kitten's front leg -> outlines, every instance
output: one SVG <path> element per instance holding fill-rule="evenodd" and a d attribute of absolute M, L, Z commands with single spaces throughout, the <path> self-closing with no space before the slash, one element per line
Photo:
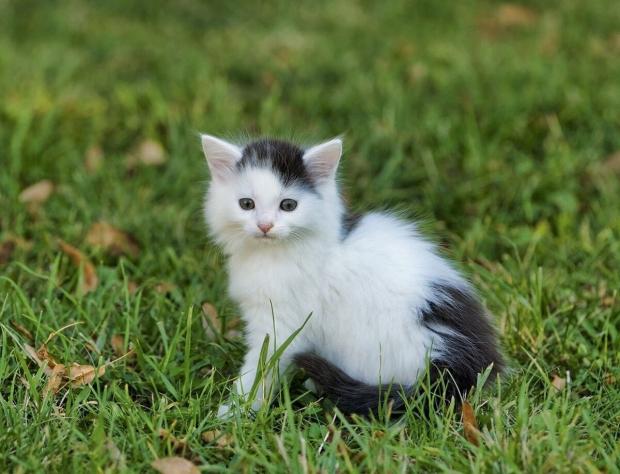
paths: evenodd
<path fill-rule="evenodd" d="M 235 382 L 235 391 L 240 401 L 247 400 L 256 382 L 257 377 L 261 377 L 258 384 L 252 403 L 251 407 L 253 411 L 258 411 L 265 402 L 269 402 L 273 393 L 277 387 L 273 384 L 279 382 L 279 377 L 291 363 L 291 347 L 288 348 L 281 356 L 275 367 L 258 367 L 261 362 L 268 365 L 273 354 L 273 347 L 267 352 L 267 356 L 265 361 L 261 361 L 261 354 L 263 343 L 255 341 L 250 347 L 246 356 L 238 378 Z M 228 403 L 221 405 L 218 410 L 218 417 L 225 418 L 229 417 L 232 406 L 232 401 Z"/>

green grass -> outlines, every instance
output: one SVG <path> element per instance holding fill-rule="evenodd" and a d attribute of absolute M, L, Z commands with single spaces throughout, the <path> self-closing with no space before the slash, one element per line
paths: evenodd
<path fill-rule="evenodd" d="M 0 242 L 23 239 L 0 269 L 0 472 L 146 472 L 154 458 L 179 454 L 193 460 L 205 471 L 304 471 L 354 471 L 618 472 L 620 453 L 620 171 L 606 158 L 620 148 L 620 10 L 614 0 L 527 2 L 534 14 L 514 26 L 499 3 L 463 2 L 270 2 L 260 7 L 251 2 L 44 2 L 0 1 Z M 476 392 L 471 399 L 483 434 L 478 447 L 465 440 L 460 415 L 450 407 L 423 420 L 411 414 L 396 422 L 334 419 L 330 411 L 293 382 L 267 411 L 223 425 L 213 415 L 241 361 L 243 346 L 239 338 L 209 338 L 202 329 L 200 304 L 210 300 L 224 319 L 236 318 L 238 310 L 227 297 L 223 258 L 207 239 L 200 208 L 206 172 L 197 137 L 198 130 L 226 136 L 268 134 L 318 140 L 344 132 L 347 147 L 341 172 L 347 199 L 356 210 L 391 207 L 425 219 L 427 228 L 464 267 L 495 316 L 512 370 L 497 388 Z M 109 339 L 119 333 L 136 349 L 136 358 L 119 360 L 91 384 L 43 397 L 46 376 L 22 351 L 26 339 L 10 321 L 30 329 L 37 347 L 54 331 L 75 322 L 49 342 L 49 351 L 61 362 L 99 365 L 115 358 Z M 91 224 L 102 219 L 135 235 L 142 251 L 136 258 L 113 257 L 83 242 Z M 79 272 L 57 245 L 59 238 L 81 248 L 95 264 L 100 281 L 97 290 L 82 297 L 77 292 Z M 168 160 L 163 166 L 128 168 L 126 159 L 145 138 L 162 143 Z M 34 212 L 18 200 L 20 191 L 43 178 L 56 183 L 55 193 Z M 105 160 L 100 170 L 88 173 L 83 160 L 91 147 L 101 147 Z M 201 440 L 201 432 L 222 429 L 234 442 L 224 448 Z M 552 376 L 570 374 L 568 385 L 560 393 L 551 386 Z M 184 450 L 158 432 L 162 428 L 186 442 Z M 153 290 L 160 281 L 175 285 L 167 295 Z M 329 429 L 334 439 L 318 449 Z M 137 293 L 128 292 L 129 281 L 138 283 Z"/>

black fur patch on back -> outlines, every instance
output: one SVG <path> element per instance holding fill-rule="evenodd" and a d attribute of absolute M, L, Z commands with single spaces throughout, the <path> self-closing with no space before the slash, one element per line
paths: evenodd
<path fill-rule="evenodd" d="M 236 166 L 240 170 L 246 167 L 267 167 L 273 170 L 278 176 L 284 185 L 296 184 L 307 188 L 314 189 L 314 184 L 310 175 L 304 163 L 303 158 L 304 150 L 295 145 L 288 142 L 275 139 L 264 138 L 246 145 L 242 153 L 242 157 L 238 162 Z"/>
<path fill-rule="evenodd" d="M 484 308 L 471 292 L 442 284 L 436 284 L 433 289 L 440 296 L 433 302 L 429 302 L 428 308 L 422 311 L 422 323 L 429 329 L 441 337 L 445 347 L 441 355 L 431 361 L 434 371 L 443 373 L 448 389 L 447 396 L 453 396 L 458 400 L 472 387 L 476 385 L 477 376 L 493 363 L 492 376 L 502 371 L 504 364 L 498 346 L 497 336 Z"/>
<path fill-rule="evenodd" d="M 443 339 L 445 349 L 442 355 L 431 360 L 427 376 L 430 382 L 430 389 L 436 406 L 453 398 L 458 405 L 468 390 L 476 385 L 477 375 L 493 364 L 491 376 L 501 372 L 504 364 L 499 349 L 496 335 L 485 310 L 471 292 L 446 285 L 436 285 L 435 290 L 439 296 L 422 313 L 422 323 Z M 407 387 L 396 385 L 373 386 L 356 380 L 328 361 L 314 353 L 301 353 L 294 357 L 295 363 L 306 372 L 319 388 L 345 414 L 356 413 L 362 415 L 377 413 L 382 402 L 391 401 L 393 414 L 402 412 L 406 406 L 406 399 L 423 393 L 421 386 Z"/>
<path fill-rule="evenodd" d="M 341 237 L 343 240 L 347 238 L 350 233 L 354 230 L 362 219 L 364 215 L 357 213 L 345 212 L 342 217 L 341 230 Z"/>

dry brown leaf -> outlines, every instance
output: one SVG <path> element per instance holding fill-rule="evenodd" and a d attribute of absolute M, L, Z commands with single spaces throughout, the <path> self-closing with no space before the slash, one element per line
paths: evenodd
<path fill-rule="evenodd" d="M 97 146 L 92 146 L 87 150 L 85 159 L 84 163 L 86 170 L 90 173 L 94 173 L 98 171 L 102 167 L 103 163 L 103 152 L 101 148 Z"/>
<path fill-rule="evenodd" d="M 28 344 L 24 344 L 24 351 L 28 357 L 40 366 L 41 366 L 45 363 L 39 358 L 37 351 L 33 347 Z"/>
<path fill-rule="evenodd" d="M 117 334 L 112 336 L 111 341 L 111 345 L 115 353 L 119 358 L 126 357 L 126 356 L 130 358 L 135 357 L 135 353 L 129 345 L 126 349 L 125 346 L 125 337 L 119 334 Z"/>
<path fill-rule="evenodd" d="M 176 287 L 177 286 L 169 282 L 161 282 L 157 284 L 156 284 L 154 288 L 157 293 L 163 294 L 167 294 L 173 291 Z"/>
<path fill-rule="evenodd" d="M 130 294 L 134 294 L 137 292 L 138 288 L 138 284 L 135 282 L 130 280 L 130 281 L 127 282 L 127 289 L 129 293 Z"/>
<path fill-rule="evenodd" d="M 125 465 L 125 457 L 113 440 L 109 439 L 105 442 L 105 447 L 108 453 L 110 459 L 116 467 L 123 468 Z"/>
<path fill-rule="evenodd" d="M 204 302 L 202 305 L 202 311 L 204 316 L 202 319 L 203 328 L 206 334 L 209 339 L 215 339 L 217 334 L 221 334 L 228 338 L 234 338 L 240 335 L 239 327 L 241 323 L 240 318 L 227 319 L 225 329 L 223 320 L 219 316 L 217 310 L 214 305 L 208 302 Z"/>
<path fill-rule="evenodd" d="M 100 221 L 93 224 L 89 230 L 86 237 L 86 243 L 91 246 L 101 248 L 113 256 L 127 255 L 134 258 L 139 255 L 140 249 L 135 238 L 130 234 L 119 229 L 104 221 Z"/>
<path fill-rule="evenodd" d="M 203 318 L 203 328 L 206 334 L 209 339 L 215 339 L 217 335 L 216 331 L 221 333 L 222 328 L 222 324 L 218 314 L 217 310 L 214 305 L 208 302 L 204 302 L 202 305 L 202 311 L 205 318 Z"/>
<path fill-rule="evenodd" d="M 558 391 L 563 391 L 566 386 L 566 379 L 561 377 L 557 375 L 554 375 L 551 383 L 554 388 Z"/>
<path fill-rule="evenodd" d="M 200 472 L 198 468 L 191 462 L 183 458 L 177 457 L 158 458 L 150 464 L 156 470 L 163 474 L 199 474 Z"/>
<path fill-rule="evenodd" d="M 534 23 L 537 19 L 538 15 L 532 10 L 522 5 L 509 3 L 507 3 L 499 6 L 495 14 L 495 17 L 500 26 L 507 27 L 525 27 Z"/>
<path fill-rule="evenodd" d="M 149 140 L 147 139 L 140 143 L 134 153 L 127 158 L 126 163 L 128 167 L 132 168 L 140 164 L 146 166 L 160 166 L 166 163 L 167 159 L 163 146 L 159 143 L 153 140 Z"/>
<path fill-rule="evenodd" d="M 473 408 L 469 402 L 463 401 L 461 409 L 462 411 L 462 418 L 464 429 L 464 434 L 466 439 L 471 443 L 477 446 L 479 442 L 480 431 L 479 431 Z"/>
<path fill-rule="evenodd" d="M 26 328 L 22 325 L 13 320 L 10 321 L 10 322 L 14 329 L 23 336 L 30 341 L 31 341 L 35 340 L 31 332 Z"/>
<path fill-rule="evenodd" d="M 44 396 L 50 393 L 54 395 L 60 390 L 65 373 L 65 366 L 62 364 L 56 364 L 51 370 L 49 375 L 48 380 L 43 392 Z"/>
<path fill-rule="evenodd" d="M 613 153 L 605 159 L 602 166 L 606 171 L 610 171 L 614 173 L 620 173 L 620 150 Z"/>
<path fill-rule="evenodd" d="M 54 189 L 54 184 L 49 180 L 42 180 L 24 189 L 19 196 L 19 201 L 26 204 L 41 204 L 48 200 Z"/>
<path fill-rule="evenodd" d="M 72 387 L 79 387 L 83 385 L 89 384 L 97 377 L 102 377 L 105 373 L 105 366 L 99 367 L 98 369 L 90 365 L 81 365 L 74 362 L 68 369 L 66 374 L 68 379 L 71 383 Z"/>
<path fill-rule="evenodd" d="M 6 240 L 0 244 L 0 265 L 7 263 L 11 260 L 12 255 L 16 247 L 16 243 L 12 240 Z"/>
<path fill-rule="evenodd" d="M 96 289 L 98 285 L 98 277 L 94 266 L 80 250 L 61 240 L 59 240 L 59 245 L 62 251 L 70 258 L 74 265 L 81 269 L 82 275 L 80 287 L 78 289 L 79 293 L 83 295 Z"/>
<path fill-rule="evenodd" d="M 234 441 L 231 435 L 227 433 L 224 433 L 219 430 L 210 430 L 202 433 L 202 438 L 206 443 L 215 444 L 220 448 L 224 448 L 233 445 Z"/>
<path fill-rule="evenodd" d="M 180 454 L 185 454 L 184 453 L 188 447 L 187 442 L 184 438 L 178 438 L 171 433 L 166 429 L 160 428 L 158 433 L 161 438 L 170 442 L 173 448 L 176 452 Z"/>

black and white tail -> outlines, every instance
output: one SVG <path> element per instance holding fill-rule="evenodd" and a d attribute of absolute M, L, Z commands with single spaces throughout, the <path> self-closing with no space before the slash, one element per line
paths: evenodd
<path fill-rule="evenodd" d="M 464 397 L 467 391 L 476 385 L 477 375 L 492 366 L 490 380 L 503 369 L 504 364 L 498 346 L 496 334 L 483 307 L 470 291 L 444 285 L 435 285 L 437 297 L 419 316 L 423 325 L 442 339 L 444 350 L 430 362 L 428 377 L 434 394 L 448 401 L 453 397 L 458 404 Z M 408 398 L 416 396 L 420 388 L 414 386 L 404 387 L 396 385 L 370 385 L 354 379 L 330 362 L 314 353 L 300 353 L 294 358 L 296 365 L 305 371 L 323 395 L 330 399 L 344 413 L 366 415 L 377 412 L 385 402 L 392 404 L 392 412 L 396 413 L 404 410 Z"/>

